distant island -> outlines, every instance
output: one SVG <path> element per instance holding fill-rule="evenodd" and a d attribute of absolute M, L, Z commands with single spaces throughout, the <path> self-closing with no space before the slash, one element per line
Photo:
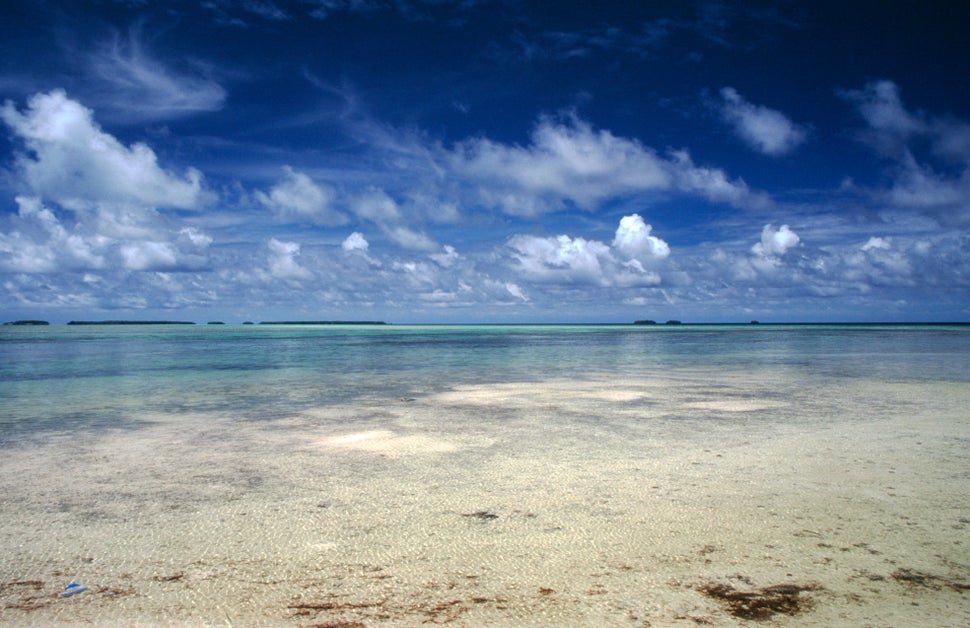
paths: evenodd
<path fill-rule="evenodd" d="M 39 320 L 19 320 L 15 321 L 2 323 L 6 326 L 44 326 L 49 325 L 49 321 Z"/>
<path fill-rule="evenodd" d="M 657 323 L 655 320 L 645 319 L 643 320 L 637 320 L 633 323 L 636 325 L 656 325 Z M 665 325 L 678 325 L 682 324 L 680 320 L 670 320 L 666 321 Z"/>
<path fill-rule="evenodd" d="M 381 321 L 264 321 L 259 323 L 261 325 L 385 325 L 388 323 Z"/>
<path fill-rule="evenodd" d="M 70 321 L 66 325 L 194 325 L 194 322 L 180 321 L 146 321 L 124 320 L 106 320 L 102 321 Z"/>

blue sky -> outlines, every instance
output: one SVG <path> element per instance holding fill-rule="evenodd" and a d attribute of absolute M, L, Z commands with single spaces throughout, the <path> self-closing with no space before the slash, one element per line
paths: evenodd
<path fill-rule="evenodd" d="M 698 321 L 970 320 L 970 54 L 965 36 L 970 4 L 954 2 L 519 2 L 512 0 L 211 0 L 198 2 L 12 0 L 0 10 L 0 319 L 112 318 L 209 320 L 376 319 L 394 322 L 626 322 L 642 318 Z"/>

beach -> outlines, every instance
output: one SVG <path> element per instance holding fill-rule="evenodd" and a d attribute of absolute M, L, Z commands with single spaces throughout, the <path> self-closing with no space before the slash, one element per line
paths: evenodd
<path fill-rule="evenodd" d="M 970 623 L 970 554 L 965 541 L 970 524 L 969 385 L 953 378 L 901 380 L 779 367 L 777 361 L 761 369 L 710 368 L 699 363 L 626 375 L 603 363 L 581 375 L 443 383 L 421 378 L 407 391 L 385 387 L 329 403 L 283 404 L 287 411 L 253 418 L 239 401 L 209 410 L 186 389 L 180 411 L 128 410 L 128 421 L 84 431 L 50 429 L 6 444 L 1 461 L 0 623 L 7 625 L 402 625 L 722 625 L 962 625 Z M 65 599 L 57 596 L 72 581 L 88 589 Z"/>

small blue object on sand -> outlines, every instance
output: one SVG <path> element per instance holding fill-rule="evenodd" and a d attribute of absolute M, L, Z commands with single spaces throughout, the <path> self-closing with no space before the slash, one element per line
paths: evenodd
<path fill-rule="evenodd" d="M 64 591 L 59 594 L 59 598 L 67 598 L 79 593 L 86 591 L 87 587 L 83 585 L 73 582 L 65 587 Z"/>

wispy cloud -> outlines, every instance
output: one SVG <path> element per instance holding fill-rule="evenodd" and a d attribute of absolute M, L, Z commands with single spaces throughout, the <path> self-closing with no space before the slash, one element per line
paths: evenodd
<path fill-rule="evenodd" d="M 902 100 L 898 86 L 893 81 L 881 80 L 868 83 L 862 90 L 843 90 L 838 93 L 855 106 L 868 127 L 858 137 L 879 155 L 890 160 L 892 181 L 888 188 L 871 190 L 872 194 L 892 208 L 917 211 L 932 217 L 942 225 L 962 227 L 970 226 L 970 124 L 963 120 L 908 110 Z M 927 144 L 930 150 L 922 149 Z"/>
<path fill-rule="evenodd" d="M 152 55 L 143 42 L 141 28 L 135 27 L 125 39 L 119 35 L 95 48 L 87 57 L 87 70 L 100 89 L 92 95 L 97 97 L 99 108 L 110 112 L 114 118 L 132 120 L 162 120 L 196 113 L 217 111 L 223 108 L 227 95 L 225 89 L 208 75 L 205 68 L 188 62 L 183 64 L 195 71 L 176 70 Z"/>
<path fill-rule="evenodd" d="M 753 149 L 767 155 L 776 156 L 789 153 L 805 141 L 807 134 L 805 128 L 793 122 L 781 112 L 748 102 L 733 87 L 726 87 L 721 90 L 722 103 L 720 109 L 722 117 L 732 128 L 736 135 Z"/>

